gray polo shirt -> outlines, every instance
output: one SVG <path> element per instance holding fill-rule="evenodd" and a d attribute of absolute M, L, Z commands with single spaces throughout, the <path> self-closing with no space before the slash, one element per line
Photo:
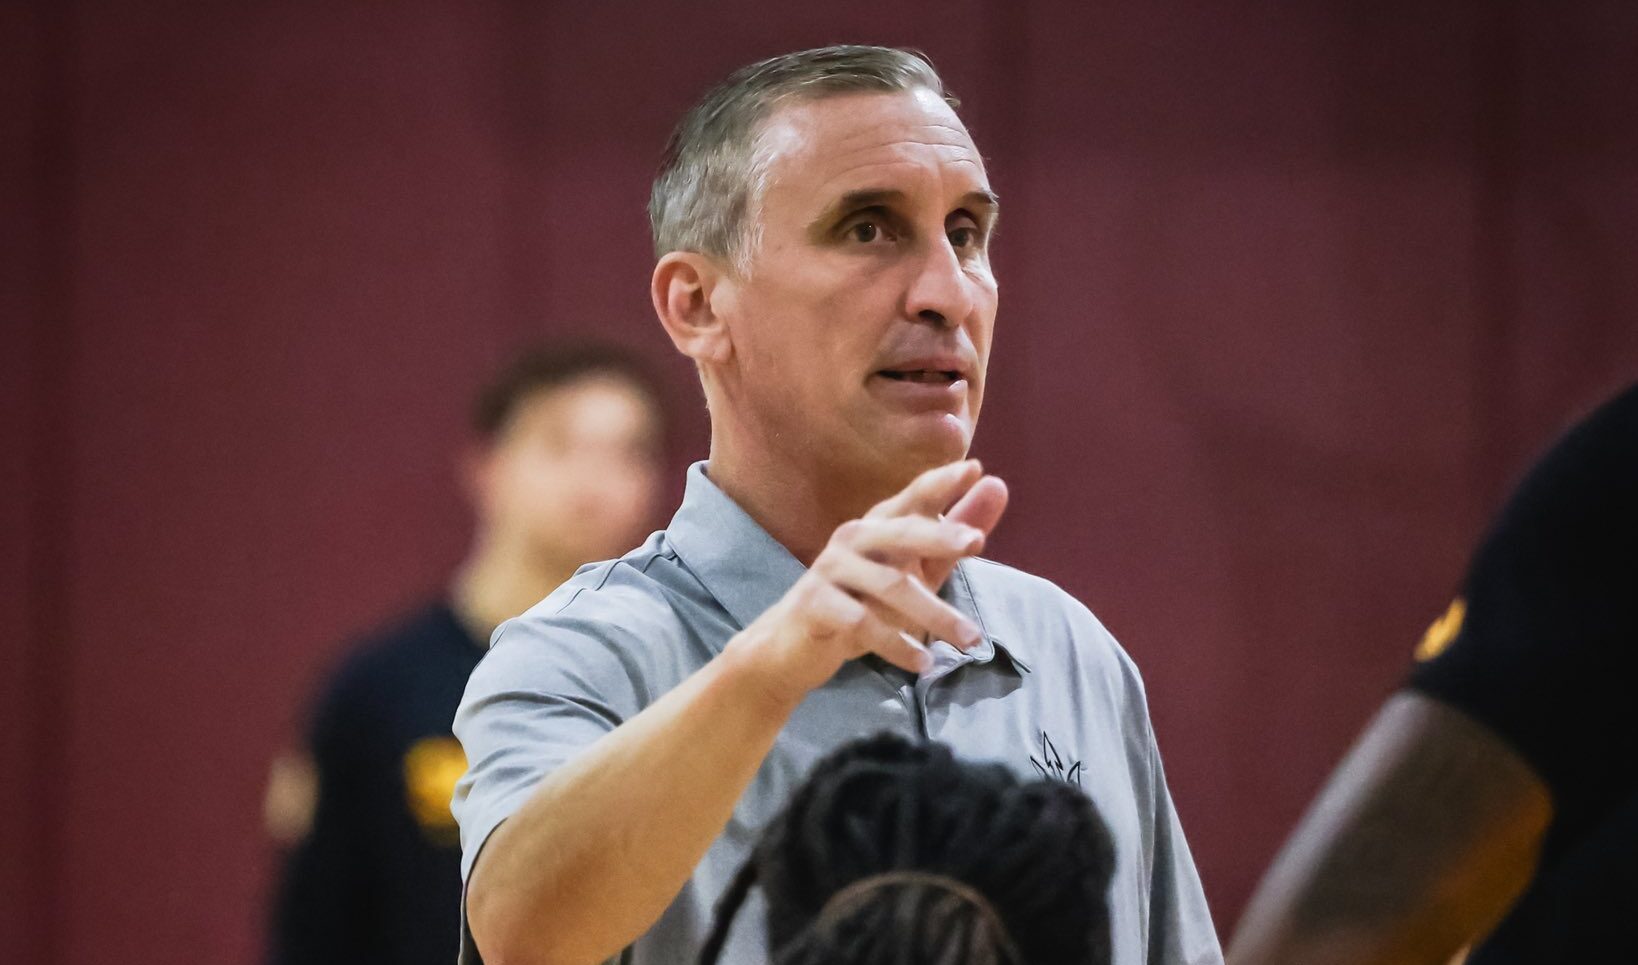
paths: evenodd
<path fill-rule="evenodd" d="M 1076 784 L 1092 798 L 1113 833 L 1117 858 L 1109 899 L 1115 965 L 1221 962 L 1221 954 L 1200 883 L 1167 790 L 1138 670 L 1090 611 L 1052 584 L 1003 565 L 975 558 L 960 563 L 941 595 L 981 627 L 985 641 L 965 655 L 944 643 L 933 644 L 934 666 L 917 680 L 873 660 L 853 661 L 800 704 L 693 875 L 656 924 L 620 957 L 632 965 L 693 962 L 712 921 L 713 907 L 766 825 L 819 757 L 851 739 L 884 730 L 944 741 L 966 758 L 1003 762 L 1026 779 L 1044 775 Z M 498 627 L 490 650 L 472 675 L 453 727 L 471 763 L 452 800 L 461 831 L 464 878 L 485 841 L 544 777 L 711 661 L 730 638 L 781 598 L 805 568 L 705 476 L 702 463 L 689 469 L 685 497 L 670 526 L 619 560 L 589 565 L 532 610 Z M 723 961 L 737 965 L 766 964 L 762 908 L 753 895 L 736 921 Z M 480 961 L 463 924 L 462 963 Z"/>

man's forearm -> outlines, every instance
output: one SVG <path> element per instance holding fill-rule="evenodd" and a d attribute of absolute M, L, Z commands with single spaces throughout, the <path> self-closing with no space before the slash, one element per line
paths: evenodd
<path fill-rule="evenodd" d="M 596 963 L 621 950 L 651 925 L 677 894 L 724 825 L 798 700 L 783 688 L 767 686 L 745 647 L 731 644 L 722 655 L 544 780 L 519 810 L 493 833 L 473 870 L 468 895 L 468 919 L 480 950 L 491 965 L 514 963 Z"/>

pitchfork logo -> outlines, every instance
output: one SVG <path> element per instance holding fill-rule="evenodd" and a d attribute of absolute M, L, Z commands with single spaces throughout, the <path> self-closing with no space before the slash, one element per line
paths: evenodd
<path fill-rule="evenodd" d="M 1050 739 L 1047 733 L 1043 730 L 1040 735 L 1039 757 L 1032 755 L 1030 759 L 1035 769 L 1043 778 L 1061 781 L 1079 787 L 1082 762 L 1077 760 L 1066 767 L 1064 760 Z"/>

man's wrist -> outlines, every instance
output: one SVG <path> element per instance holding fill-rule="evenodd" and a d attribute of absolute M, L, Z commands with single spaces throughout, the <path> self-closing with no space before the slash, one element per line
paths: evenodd
<path fill-rule="evenodd" d="M 722 674 L 736 693 L 742 694 L 771 717 L 783 722 L 805 698 L 809 689 L 778 658 L 768 640 L 764 639 L 754 624 L 731 639 L 717 660 Z"/>

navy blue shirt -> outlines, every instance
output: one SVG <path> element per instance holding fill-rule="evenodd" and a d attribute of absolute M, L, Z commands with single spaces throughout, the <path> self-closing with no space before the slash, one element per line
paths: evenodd
<path fill-rule="evenodd" d="M 445 603 L 437 603 L 379 634 L 352 653 L 329 682 L 313 717 L 308 747 L 318 774 L 318 795 L 311 829 L 288 855 L 273 922 L 271 961 L 277 965 L 369 962 L 381 965 L 451 965 L 458 951 L 461 885 L 459 835 L 448 804 L 455 783 L 466 763 L 450 726 L 470 674 L 484 652 Z"/>

